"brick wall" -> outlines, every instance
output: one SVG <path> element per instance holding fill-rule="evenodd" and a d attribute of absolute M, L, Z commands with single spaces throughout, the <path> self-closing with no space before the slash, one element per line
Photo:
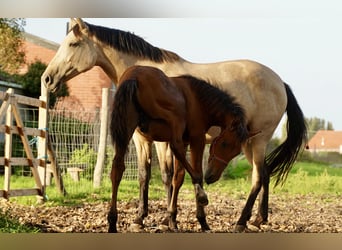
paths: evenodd
<path fill-rule="evenodd" d="M 83 110 L 87 110 L 100 109 L 102 100 L 102 88 L 111 88 L 111 81 L 99 66 L 94 68 L 86 72 L 79 75 L 73 79 L 67 82 L 69 90 L 69 96 L 62 99 L 57 103 L 57 108 L 62 109 Z"/>

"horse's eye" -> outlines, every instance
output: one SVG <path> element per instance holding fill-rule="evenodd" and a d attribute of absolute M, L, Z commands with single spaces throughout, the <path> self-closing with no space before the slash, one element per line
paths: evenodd
<path fill-rule="evenodd" d="M 221 144 L 223 148 L 224 148 L 228 147 L 228 143 L 225 141 L 223 141 L 222 144 Z"/>
<path fill-rule="evenodd" d="M 72 42 L 68 45 L 71 47 L 76 47 L 80 45 L 80 43 L 78 42 Z"/>

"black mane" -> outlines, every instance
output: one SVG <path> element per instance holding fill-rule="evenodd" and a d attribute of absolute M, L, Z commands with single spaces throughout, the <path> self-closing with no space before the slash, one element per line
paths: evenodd
<path fill-rule="evenodd" d="M 236 117 L 244 123 L 246 122 L 244 109 L 237 103 L 235 102 L 235 98 L 230 95 L 230 94 L 223 91 L 214 85 L 189 75 L 183 75 L 182 78 L 187 78 L 189 81 L 194 93 L 196 93 L 197 97 L 199 101 L 202 105 L 205 112 L 209 114 L 213 114 L 217 117 L 224 117 L 228 113 L 229 113 Z M 243 131 L 238 131 L 239 135 L 243 141 L 247 135 Z M 213 125 L 218 125 L 217 123 Z"/>
<path fill-rule="evenodd" d="M 86 24 L 89 28 L 90 34 L 95 36 L 98 40 L 112 47 L 121 52 L 132 54 L 137 57 L 149 59 L 155 62 L 174 61 L 181 59 L 177 54 L 155 47 L 140 37 L 132 33 L 115 29 L 99 26 L 94 25 L 87 23 Z"/>

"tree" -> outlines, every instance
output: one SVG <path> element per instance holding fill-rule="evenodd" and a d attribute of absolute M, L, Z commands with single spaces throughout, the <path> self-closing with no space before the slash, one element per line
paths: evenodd
<path fill-rule="evenodd" d="M 47 66 L 47 65 L 42 62 L 38 60 L 28 66 L 28 72 L 25 74 L 21 76 L 17 76 L 17 82 L 22 85 L 24 89 L 25 95 L 35 98 L 39 98 L 41 94 L 41 76 L 45 70 Z M 68 96 L 68 92 L 67 85 L 62 83 L 62 87 L 55 93 L 50 95 L 50 107 L 53 107 L 56 102 L 58 97 L 64 96 Z"/>
<path fill-rule="evenodd" d="M 0 18 L 0 71 L 9 73 L 11 74 L 16 73 L 19 68 L 25 61 L 25 54 L 23 50 L 23 41 L 22 37 L 23 27 L 25 24 L 25 19 L 21 18 Z"/>
<path fill-rule="evenodd" d="M 327 122 L 323 119 L 315 117 L 311 118 L 306 118 L 306 121 L 308 129 L 308 135 L 309 139 L 319 130 L 333 130 L 333 126 L 331 122 Z"/>
<path fill-rule="evenodd" d="M 332 123 L 328 121 L 327 123 L 324 119 L 322 119 L 317 117 L 314 117 L 310 118 L 305 118 L 305 119 L 307 126 L 308 135 L 308 139 L 310 139 L 315 135 L 318 130 L 334 130 Z M 282 129 L 282 137 L 281 135 L 282 141 L 286 138 L 287 134 L 286 129 L 286 123 L 284 123 Z"/>

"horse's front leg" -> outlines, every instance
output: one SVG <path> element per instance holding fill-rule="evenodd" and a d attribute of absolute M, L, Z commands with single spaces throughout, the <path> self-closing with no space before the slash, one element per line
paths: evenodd
<path fill-rule="evenodd" d="M 134 220 L 134 222 L 132 226 L 132 230 L 140 230 L 143 226 L 143 222 L 144 218 L 148 215 L 148 193 L 149 183 L 151 175 L 152 147 L 152 143 L 148 141 L 142 136 L 137 132 L 133 133 L 133 138 L 135 145 L 137 153 L 139 180 L 140 191 L 139 198 L 139 204 L 137 216 Z"/>
<path fill-rule="evenodd" d="M 117 152 L 114 158 L 113 159 L 112 167 L 110 177 L 111 177 L 112 187 L 112 196 L 110 209 L 107 217 L 109 225 L 108 233 L 116 233 L 117 229 L 116 225 L 118 216 L 117 213 L 117 199 L 118 189 L 125 167 L 124 163 L 124 159 L 125 151 L 120 151 L 122 152 Z"/>

